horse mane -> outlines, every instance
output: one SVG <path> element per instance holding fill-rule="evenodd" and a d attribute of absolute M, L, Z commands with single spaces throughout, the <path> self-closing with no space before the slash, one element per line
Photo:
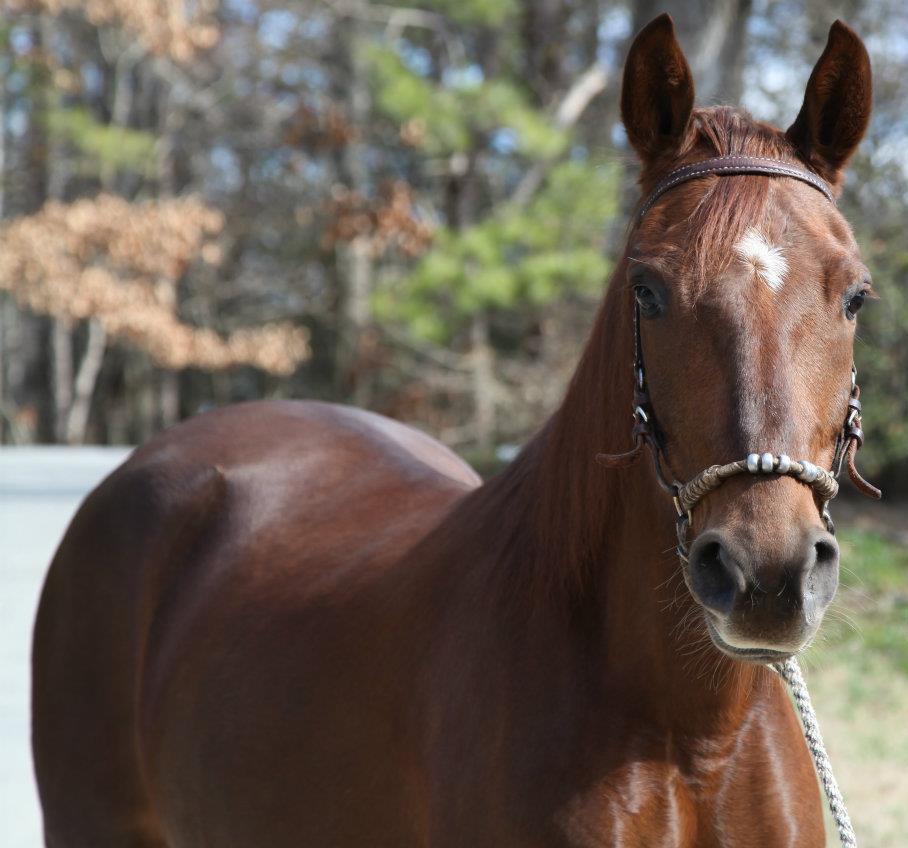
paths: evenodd
<path fill-rule="evenodd" d="M 632 336 L 630 332 L 630 300 L 624 308 L 611 308 L 606 302 L 600 309 L 590 338 L 560 407 L 508 466 L 465 498 L 440 529 L 449 528 L 452 542 L 462 552 L 466 530 L 478 556 L 492 567 L 490 589 L 510 610 L 531 611 L 541 606 L 566 610 L 583 597 L 598 569 L 593 567 L 605 541 L 606 509 L 610 509 L 609 521 L 621 521 L 617 503 L 610 497 L 606 471 L 594 460 L 598 452 L 626 449 L 629 445 L 632 374 Z M 613 287 L 624 301 L 622 287 Z"/>
<path fill-rule="evenodd" d="M 600 562 L 610 527 L 621 526 L 627 500 L 622 489 L 634 475 L 651 475 L 650 469 L 637 466 L 627 471 L 608 471 L 596 463 L 596 454 L 630 449 L 632 382 L 632 290 L 625 284 L 627 259 L 623 254 L 612 275 L 585 348 L 559 408 L 507 468 L 465 498 L 452 515 L 451 531 L 481 540 L 483 558 L 494 563 L 493 581 L 510 605 L 561 603 L 563 609 L 582 597 L 605 563 Z M 711 174 L 667 195 L 668 202 L 648 215 L 644 226 L 657 238 L 669 226 L 686 225 L 690 234 L 684 255 L 674 257 L 702 288 L 731 260 L 733 244 L 761 217 L 775 181 L 749 175 L 719 177 Z M 746 111 L 723 106 L 695 110 L 681 155 L 645 171 L 639 180 L 644 193 L 670 169 L 713 156 L 735 154 L 771 157 L 803 165 L 783 133 L 770 125 L 752 120 Z M 672 509 L 666 498 L 667 527 L 671 526 Z"/>

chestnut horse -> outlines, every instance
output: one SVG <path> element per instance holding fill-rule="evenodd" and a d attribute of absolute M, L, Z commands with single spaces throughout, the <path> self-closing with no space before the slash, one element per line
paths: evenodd
<path fill-rule="evenodd" d="M 780 175 L 710 173 L 666 190 L 630 228 L 628 242 L 562 406 L 509 467 L 486 484 L 449 450 L 412 429 L 370 413 L 320 403 L 256 402 L 205 413 L 162 434 L 138 450 L 86 499 L 61 544 L 43 590 L 34 641 L 34 754 L 48 846 L 477 848 L 481 846 L 823 846 L 824 834 L 819 789 L 796 716 L 767 660 L 794 654 L 812 638 L 838 580 L 838 552 L 812 488 L 793 476 L 740 474 L 703 499 L 693 518 L 689 563 L 675 557 L 674 510 L 648 463 L 605 469 L 595 456 L 628 449 L 636 309 L 650 395 L 670 473 L 685 481 L 710 464 L 769 449 L 830 467 L 850 393 L 854 315 L 870 286 L 849 227 L 829 199 L 803 180 Z M 785 133 L 731 108 L 694 109 L 692 77 L 667 15 L 639 33 L 627 57 L 621 104 L 628 139 L 641 158 L 644 195 L 678 166 L 735 153 L 793 165 L 839 189 L 843 167 L 867 128 L 871 70 L 863 43 L 846 25 L 834 23 L 795 123 Z"/>

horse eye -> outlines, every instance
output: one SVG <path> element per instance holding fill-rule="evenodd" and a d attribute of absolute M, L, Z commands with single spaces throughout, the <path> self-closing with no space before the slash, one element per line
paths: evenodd
<path fill-rule="evenodd" d="M 651 316 L 656 315 L 660 309 L 660 305 L 657 297 L 653 290 L 646 286 L 638 284 L 634 286 L 634 291 L 636 299 L 641 311 L 644 315 Z"/>
<path fill-rule="evenodd" d="M 854 320 L 857 312 L 861 309 L 865 301 L 866 296 L 866 292 L 861 291 L 851 297 L 847 302 L 845 308 L 846 317 L 850 320 Z"/>

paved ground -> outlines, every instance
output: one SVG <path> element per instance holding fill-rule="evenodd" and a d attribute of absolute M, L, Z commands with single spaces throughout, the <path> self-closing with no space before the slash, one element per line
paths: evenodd
<path fill-rule="evenodd" d="M 67 449 L 63 448 L 0 448 L 0 608 L 0 844 L 5 848 L 38 848 L 42 845 L 39 814 L 32 771 L 29 743 L 29 659 L 32 623 L 44 573 L 68 523 L 85 494 L 127 455 L 128 449 L 106 448 Z"/>

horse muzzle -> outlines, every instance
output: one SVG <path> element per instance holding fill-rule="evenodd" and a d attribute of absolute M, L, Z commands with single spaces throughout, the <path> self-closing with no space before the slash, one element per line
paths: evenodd
<path fill-rule="evenodd" d="M 801 651 L 815 634 L 838 585 L 839 549 L 834 536 L 826 530 L 811 527 L 795 534 L 780 552 L 778 544 L 759 546 L 734 537 L 723 529 L 711 529 L 700 534 L 692 545 L 686 572 L 688 586 L 694 598 L 704 609 L 709 633 L 717 648 L 734 658 L 754 662 L 776 662 Z"/>

